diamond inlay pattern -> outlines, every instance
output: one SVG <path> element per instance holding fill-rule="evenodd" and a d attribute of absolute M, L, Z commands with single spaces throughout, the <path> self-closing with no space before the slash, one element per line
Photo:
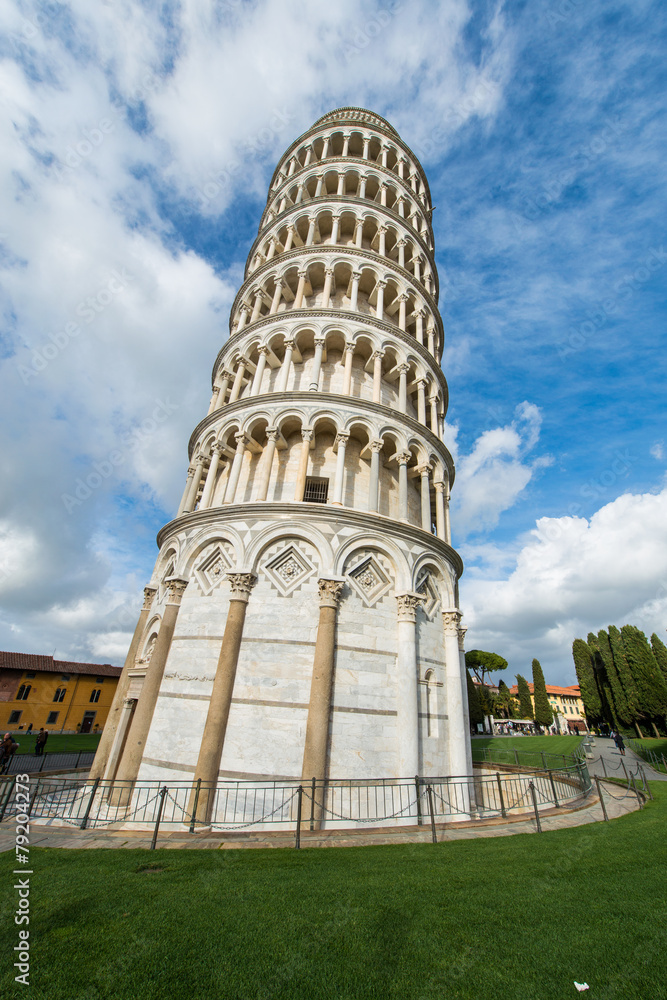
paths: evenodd
<path fill-rule="evenodd" d="M 315 567 L 304 553 L 297 546 L 291 545 L 277 554 L 264 567 L 267 577 L 280 593 L 286 596 L 302 585 L 315 571 Z"/>
<path fill-rule="evenodd" d="M 347 573 L 348 578 L 352 587 L 367 607 L 373 607 L 380 599 L 391 587 L 391 581 L 374 556 L 370 555 Z"/>

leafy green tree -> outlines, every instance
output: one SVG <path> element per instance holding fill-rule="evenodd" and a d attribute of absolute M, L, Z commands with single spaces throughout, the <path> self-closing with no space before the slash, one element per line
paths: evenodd
<path fill-rule="evenodd" d="M 534 712 L 528 683 L 522 675 L 516 675 L 521 716 L 524 719 L 534 719 Z"/>
<path fill-rule="evenodd" d="M 655 719 L 662 720 L 667 712 L 667 683 L 644 633 L 634 626 L 626 625 L 621 628 L 624 651 L 638 692 L 640 710 L 643 716 L 649 720 L 656 737 L 660 735 L 655 724 Z"/>
<path fill-rule="evenodd" d="M 507 718 L 511 718 L 512 704 L 513 700 L 509 689 L 504 680 L 500 678 L 499 685 L 499 691 L 494 703 L 494 715 L 498 715 Z"/>
<path fill-rule="evenodd" d="M 639 738 L 643 736 L 638 721 L 642 716 L 639 704 L 639 696 L 634 678 L 627 659 L 621 632 L 616 626 L 609 626 L 608 631 L 609 640 L 617 673 L 623 688 L 628 707 L 628 712 Z"/>
<path fill-rule="evenodd" d="M 588 644 L 583 639 L 575 639 L 572 648 L 574 663 L 582 699 L 584 703 L 585 710 L 589 725 L 598 725 L 604 721 L 602 710 L 602 703 L 596 679 L 592 653 Z"/>
<path fill-rule="evenodd" d="M 480 650 L 470 650 L 465 653 L 465 657 L 466 667 L 473 672 L 481 684 L 486 684 L 485 675 L 493 671 L 502 670 L 506 669 L 508 665 L 507 661 L 499 655 L 491 652 L 487 652 Z"/>
<path fill-rule="evenodd" d="M 600 650 L 600 642 L 598 636 L 591 632 L 587 637 L 587 641 L 593 662 L 596 680 L 600 693 L 604 718 L 613 729 L 619 729 L 620 726 L 616 711 L 613 689 L 609 678 L 606 664 Z M 612 657 L 609 667 L 616 681 L 617 680 Z"/>
<path fill-rule="evenodd" d="M 614 659 L 609 636 L 605 630 L 599 630 L 597 637 L 597 649 L 608 680 L 612 695 L 616 726 L 619 722 L 626 726 L 632 725 L 634 718 L 634 714 L 631 710 Z"/>
<path fill-rule="evenodd" d="M 653 654 L 665 677 L 667 680 L 667 648 L 657 635 L 656 633 L 653 633 L 651 637 L 651 642 Z"/>
<path fill-rule="evenodd" d="M 475 725 L 484 721 L 484 715 L 480 701 L 476 685 L 472 681 L 469 671 L 466 671 L 468 698 L 468 703 L 469 717 L 471 724 Z"/>
<path fill-rule="evenodd" d="M 553 712 L 548 697 L 543 673 L 541 665 L 537 659 L 533 659 L 532 665 L 534 700 L 534 716 L 536 723 L 541 726 L 549 727 L 553 721 Z"/>

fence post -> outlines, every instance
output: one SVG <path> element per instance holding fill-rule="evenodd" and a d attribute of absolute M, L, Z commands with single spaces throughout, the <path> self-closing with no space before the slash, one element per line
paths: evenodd
<path fill-rule="evenodd" d="M 311 782 L 311 805 L 310 824 L 310 828 L 311 832 L 314 831 L 314 816 L 315 806 L 316 784 L 316 777 L 314 776 Z"/>
<path fill-rule="evenodd" d="M 201 786 L 201 778 L 198 778 L 196 782 L 191 819 L 189 830 L 189 833 L 194 834 L 195 830 L 195 825 L 199 798 Z"/>
<path fill-rule="evenodd" d="M 33 806 L 38 793 L 39 787 L 39 779 L 37 779 L 34 792 L 31 797 L 27 812 L 28 817 L 31 817 L 32 811 Z"/>
<path fill-rule="evenodd" d="M 157 836 L 165 799 L 167 792 L 167 787 L 164 785 L 160 792 L 160 800 L 159 807 L 152 839 L 151 843 L 150 850 L 154 850 L 156 847 Z"/>
<path fill-rule="evenodd" d="M 429 803 L 430 815 L 431 823 L 432 841 L 435 845 L 437 841 L 435 822 L 433 798 L 432 788 L 430 784 L 427 787 L 427 791 Z"/>
<path fill-rule="evenodd" d="M 537 832 L 541 833 L 542 831 L 538 807 L 536 794 L 535 787 L 532 781 L 529 782 L 529 787 L 531 791 L 536 822 L 537 826 Z"/>
<path fill-rule="evenodd" d="M 39 769 L 38 767 L 38 772 L 40 772 L 43 770 L 45 761 L 47 756 L 46 752 L 43 752 L 41 756 L 40 765 Z"/>
<path fill-rule="evenodd" d="M 607 774 L 605 762 L 603 757 L 601 755 L 600 760 L 601 761 L 603 768 L 604 776 L 607 777 Z"/>
<path fill-rule="evenodd" d="M 550 769 L 548 772 L 552 790 L 552 794 L 554 802 L 555 808 L 560 808 L 559 801 L 558 801 L 553 773 Z"/>
<path fill-rule="evenodd" d="M 17 778 L 15 775 L 12 780 L 7 780 L 7 793 L 4 797 L 0 809 L 0 823 L 4 818 L 5 812 L 11 798 L 12 791 L 16 783 Z"/>
<path fill-rule="evenodd" d="M 623 768 L 626 779 L 627 780 L 629 780 L 628 773 L 624 762 L 621 758 L 621 765 Z"/>
<path fill-rule="evenodd" d="M 646 791 L 648 795 L 650 800 L 653 800 L 653 796 L 650 789 L 645 773 L 644 768 L 640 766 L 641 773 L 643 782 L 643 787 Z"/>
<path fill-rule="evenodd" d="M 604 819 L 605 821 L 609 821 L 606 806 L 603 798 L 600 780 L 599 776 L 595 776 L 595 778 L 598 794 L 602 808 Z"/>
<path fill-rule="evenodd" d="M 501 806 L 501 814 L 503 818 L 506 818 L 507 814 L 505 805 L 503 792 L 502 787 L 501 776 L 499 772 L 496 772 L 496 777 L 498 786 L 500 802 Z"/>
<path fill-rule="evenodd" d="M 416 793 L 416 799 L 417 813 L 418 825 L 421 826 L 423 821 L 421 806 L 421 798 L 420 779 L 417 774 L 414 779 L 415 783 Z"/>
<path fill-rule="evenodd" d="M 547 766 L 545 756 L 545 754 L 542 750 L 541 755 L 543 765 L 543 769 L 547 770 Z"/>
<path fill-rule="evenodd" d="M 633 776 L 630 777 L 629 785 L 631 785 L 636 795 L 639 804 L 640 810 L 644 808 L 644 804 L 642 800 L 641 794 L 638 789 L 635 781 Z"/>
<path fill-rule="evenodd" d="M 96 792 L 100 782 L 100 778 L 99 777 L 94 780 L 92 791 L 80 827 L 82 830 L 86 829 L 90 813 Z"/>
<path fill-rule="evenodd" d="M 297 790 L 297 822 L 296 831 L 295 848 L 300 849 L 300 833 L 302 809 L 302 796 L 303 790 L 300 783 Z"/>
<path fill-rule="evenodd" d="M 81 755 L 81 751 L 80 750 L 77 756 L 77 759 L 75 767 L 75 769 L 78 769 L 80 762 Z"/>

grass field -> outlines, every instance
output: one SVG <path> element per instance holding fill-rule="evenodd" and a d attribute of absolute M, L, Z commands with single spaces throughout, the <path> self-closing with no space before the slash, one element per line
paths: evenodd
<path fill-rule="evenodd" d="M 515 749 L 534 752 L 542 752 L 556 754 L 573 754 L 582 741 L 582 737 L 578 735 L 564 735 L 550 736 L 490 737 L 480 737 L 472 739 L 472 746 L 473 750 L 477 748 L 498 749 L 502 750 Z"/>
<path fill-rule="evenodd" d="M 645 738 L 641 740 L 635 739 L 631 741 L 630 746 L 643 757 L 642 750 L 650 752 L 644 758 L 656 769 L 666 774 L 667 768 L 660 760 L 656 760 L 651 756 L 652 754 L 661 755 L 667 760 L 667 739 Z"/>
<path fill-rule="evenodd" d="M 88 750 L 96 750 L 100 740 L 101 734 L 57 734 L 49 733 L 45 752 L 68 751 L 78 752 Z M 14 738 L 19 744 L 18 754 L 34 754 L 37 730 L 30 734 L 23 731 L 13 733 Z"/>
<path fill-rule="evenodd" d="M 18 929 L 11 922 L 16 900 L 13 854 L 0 854 L 5 932 L 0 939 L 0 997 L 13 1000 L 309 1000 L 574 1000 L 574 981 L 589 983 L 588 1000 L 661 1000 L 667 979 L 667 852 L 664 833 L 667 816 L 667 788 L 654 781 L 655 802 L 619 820 L 548 833 L 423 845 L 296 850 L 32 850 L 30 943 L 34 955 L 29 989 L 14 983 L 11 968 Z"/>

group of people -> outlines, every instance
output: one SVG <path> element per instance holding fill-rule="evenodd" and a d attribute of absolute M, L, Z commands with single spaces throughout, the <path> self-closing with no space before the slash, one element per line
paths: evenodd
<path fill-rule="evenodd" d="M 13 737 L 11 733 L 5 733 L 2 741 L 0 744 L 0 774 L 7 773 L 12 758 L 20 744 Z M 40 756 L 44 753 L 44 749 L 49 735 L 47 730 L 41 728 L 37 735 L 35 747 L 35 755 Z M 32 728 L 31 725 L 27 731 L 27 734 L 31 732 Z"/>

